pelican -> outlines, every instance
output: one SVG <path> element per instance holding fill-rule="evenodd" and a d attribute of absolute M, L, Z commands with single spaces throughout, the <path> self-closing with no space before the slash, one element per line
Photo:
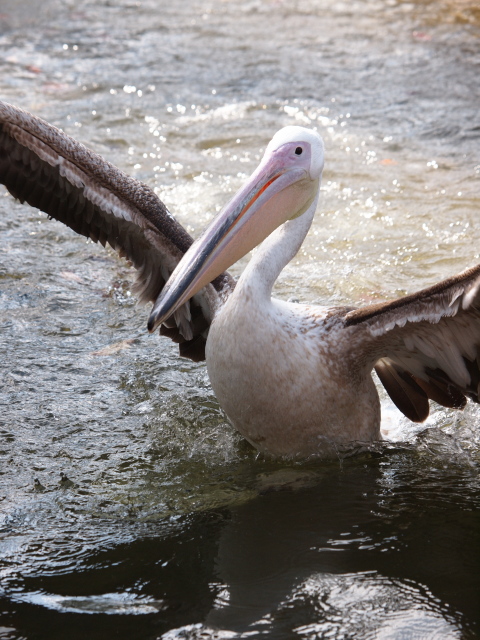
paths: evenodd
<path fill-rule="evenodd" d="M 429 399 L 449 408 L 463 409 L 468 397 L 478 403 L 480 376 L 480 264 L 417 293 L 390 302 L 362 307 L 322 307 L 290 303 L 271 298 L 272 287 L 283 268 L 297 253 L 312 223 L 317 206 L 324 161 L 324 146 L 318 132 L 295 126 L 286 127 L 274 135 L 257 170 L 194 243 L 150 188 L 130 177 L 53 126 L 19 108 L 0 102 L 0 180 L 15 198 L 42 210 L 93 241 L 109 244 L 138 269 L 135 290 L 140 302 L 154 302 L 147 327 L 178 342 L 181 355 L 196 361 L 205 359 L 210 380 L 219 402 L 236 429 L 258 450 L 272 456 L 295 458 L 336 455 L 342 448 L 380 440 L 380 400 L 371 374 L 374 369 L 395 405 L 412 421 L 423 422 L 429 414 Z M 237 283 L 225 270 L 260 244 Z"/>

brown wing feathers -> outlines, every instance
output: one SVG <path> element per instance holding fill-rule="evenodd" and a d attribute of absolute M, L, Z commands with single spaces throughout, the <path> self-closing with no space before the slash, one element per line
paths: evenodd
<path fill-rule="evenodd" d="M 0 180 L 15 198 L 45 212 L 51 217 L 63 222 L 76 232 L 104 245 L 109 244 L 122 256 L 130 260 L 137 270 L 137 279 L 134 290 L 141 302 L 155 301 L 170 274 L 193 240 L 185 230 L 170 214 L 165 206 L 148 186 L 128 176 L 98 155 L 46 122 L 20 109 L 0 101 Z M 196 361 L 204 359 L 205 336 L 211 319 L 209 311 L 212 295 L 201 304 L 197 297 L 185 305 L 184 311 L 176 316 L 181 325 L 180 331 L 177 327 L 164 328 L 163 333 L 172 337 L 180 344 L 181 354 Z M 213 283 L 213 291 L 226 296 L 235 284 L 229 274 L 222 274 Z"/>
<path fill-rule="evenodd" d="M 465 395 L 448 380 L 442 380 L 438 373 L 426 381 L 415 376 L 388 358 L 376 362 L 375 370 L 386 391 L 394 403 L 404 415 L 414 422 L 422 422 L 429 416 L 429 400 L 432 400 L 445 407 L 459 409 L 463 409 L 467 401 Z"/>
<path fill-rule="evenodd" d="M 0 180 L 16 198 L 42 210 L 52 217 L 68 225 L 76 232 L 102 244 L 108 243 L 123 256 L 128 258 L 138 270 L 137 292 L 141 301 L 155 300 L 170 270 L 176 265 L 161 265 L 155 243 L 164 242 L 176 263 L 193 241 L 188 233 L 171 218 L 163 204 L 147 186 L 131 178 L 97 155 L 48 124 L 9 105 L 0 103 Z"/>
<path fill-rule="evenodd" d="M 429 415 L 428 399 L 433 400 L 445 407 L 461 409 L 465 406 L 467 397 L 480 403 L 480 297 L 479 293 L 480 265 L 424 290 L 389 303 L 374 305 L 348 313 L 345 318 L 347 326 L 363 326 L 373 339 L 377 346 L 385 354 L 374 366 L 380 380 L 396 406 L 411 420 L 421 422 Z"/>

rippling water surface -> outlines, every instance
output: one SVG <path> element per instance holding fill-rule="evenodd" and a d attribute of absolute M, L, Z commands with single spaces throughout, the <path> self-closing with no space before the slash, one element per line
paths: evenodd
<path fill-rule="evenodd" d="M 173 638 L 471 638 L 480 637 L 479 410 L 470 404 L 463 414 L 434 409 L 427 425 L 413 426 L 383 399 L 384 429 L 391 441 L 377 450 L 329 463 L 291 464 L 263 461 L 230 427 L 209 386 L 205 367 L 181 360 L 170 342 L 145 333 L 147 311 L 137 307 L 130 293 L 133 273 L 118 258 L 0 192 L 0 355 L 0 639 Z M 302 251 L 281 275 L 275 294 L 307 301 L 361 304 L 411 292 L 479 262 L 480 12 L 476 2 L 371 0 L 342 2 L 320 0 L 182 1 L 0 0 L 0 96 L 56 124 L 130 173 L 150 184 L 192 234 L 197 234 L 254 169 L 270 137 L 281 126 L 296 123 L 317 128 L 325 138 L 327 159 L 319 211 Z"/>

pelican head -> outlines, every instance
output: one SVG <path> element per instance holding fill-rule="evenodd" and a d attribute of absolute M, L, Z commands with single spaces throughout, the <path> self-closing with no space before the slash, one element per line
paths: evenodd
<path fill-rule="evenodd" d="M 151 332 L 169 317 L 184 303 L 215 278 L 259 244 L 278 227 L 287 221 L 300 216 L 309 210 L 318 193 L 324 162 L 324 151 L 322 139 L 317 132 L 296 126 L 288 126 L 277 132 L 268 145 L 259 166 L 246 183 L 236 194 L 184 255 L 154 304 L 147 326 Z"/>

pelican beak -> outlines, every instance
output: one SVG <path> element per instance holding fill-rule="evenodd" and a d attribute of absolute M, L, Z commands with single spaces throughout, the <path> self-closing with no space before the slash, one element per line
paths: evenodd
<path fill-rule="evenodd" d="M 272 231 L 285 222 L 304 213 L 314 201 L 318 190 L 319 180 L 311 178 L 309 173 L 310 151 L 308 147 L 302 159 L 293 156 L 295 147 L 289 142 L 270 152 L 268 149 L 260 165 L 250 178 L 187 251 L 177 266 L 154 304 L 148 323 L 148 328 L 150 332 L 165 321 L 184 303 L 229 267 L 263 241 Z"/>

